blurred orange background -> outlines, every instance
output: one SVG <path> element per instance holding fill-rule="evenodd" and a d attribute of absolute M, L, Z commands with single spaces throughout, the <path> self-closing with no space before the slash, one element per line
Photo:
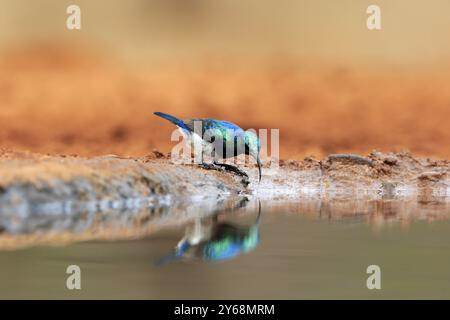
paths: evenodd
<path fill-rule="evenodd" d="M 423 156 L 449 158 L 450 127 L 446 123 L 450 110 L 450 44 L 448 38 L 450 27 L 450 2 L 441 0 L 423 1 L 328 1 L 320 0 L 276 1 L 272 0 L 224 1 L 189 0 L 77 1 L 81 9 L 82 30 L 66 30 L 66 9 L 72 2 L 51 0 L 24 1 L 1 0 L 0 20 L 0 147 L 40 152 L 88 155 L 111 154 L 137 156 L 148 154 L 154 147 L 167 153 L 175 143 L 169 140 L 174 126 L 152 115 L 153 111 L 162 111 L 182 117 L 207 117 L 230 120 L 246 128 L 279 128 L 281 158 L 300 158 L 307 155 L 321 157 L 330 153 L 345 152 L 366 153 L 372 150 L 395 151 L 406 149 Z M 382 31 L 369 31 L 366 26 L 366 7 L 377 3 L 382 9 Z"/>

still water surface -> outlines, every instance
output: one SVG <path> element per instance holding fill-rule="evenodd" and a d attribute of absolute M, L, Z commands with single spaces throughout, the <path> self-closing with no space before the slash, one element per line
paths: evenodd
<path fill-rule="evenodd" d="M 254 203 L 232 211 L 220 212 L 183 225 L 164 228 L 143 238 L 120 241 L 90 241 L 61 245 L 38 245 L 20 249 L 0 251 L 0 299 L 28 298 L 33 299 L 51 298 L 124 299 L 334 299 L 388 299 L 399 298 L 450 299 L 450 228 L 448 199 L 423 203 L 382 200 L 356 204 L 351 201 L 328 204 L 314 202 L 271 205 Z M 73 264 L 81 266 L 81 290 L 66 290 L 66 267 Z M 366 286 L 367 275 L 366 270 L 369 265 L 378 265 L 381 269 L 381 290 L 368 290 Z"/>

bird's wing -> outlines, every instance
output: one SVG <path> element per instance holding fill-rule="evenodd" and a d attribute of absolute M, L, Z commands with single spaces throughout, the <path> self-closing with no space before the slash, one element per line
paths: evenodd
<path fill-rule="evenodd" d="M 209 130 L 209 132 L 215 136 L 221 136 L 224 141 L 231 141 L 235 136 L 239 135 L 244 132 L 240 127 L 230 122 L 226 121 L 211 119 L 201 119 L 197 118 L 195 119 L 191 119 L 184 121 L 186 125 L 192 132 L 199 133 L 201 124 L 201 134 L 203 138 L 206 131 Z"/>

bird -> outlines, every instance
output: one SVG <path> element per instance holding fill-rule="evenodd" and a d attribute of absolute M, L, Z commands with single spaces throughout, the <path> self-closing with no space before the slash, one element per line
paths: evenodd
<path fill-rule="evenodd" d="M 261 221 L 261 204 L 259 204 L 259 208 L 255 222 L 249 226 L 244 226 L 231 223 L 218 221 L 218 214 L 204 218 L 197 217 L 194 224 L 187 227 L 185 231 L 185 235 L 178 243 L 172 252 L 159 258 L 155 263 L 156 266 L 164 266 L 170 263 L 178 261 L 187 261 L 200 260 L 204 262 L 215 262 L 227 260 L 234 258 L 243 253 L 249 252 L 255 249 L 258 245 L 260 241 L 260 234 L 259 230 Z"/>
<path fill-rule="evenodd" d="M 237 156 L 241 154 L 249 155 L 254 158 L 258 167 L 259 181 L 260 183 L 262 174 L 261 169 L 260 151 L 261 149 L 260 140 L 254 132 L 249 130 L 245 131 L 237 125 L 228 121 L 204 118 L 194 118 L 183 120 L 171 115 L 160 112 L 154 112 L 155 115 L 169 121 L 177 126 L 190 143 L 200 143 L 202 147 L 202 155 L 207 155 L 213 157 L 213 164 L 207 164 L 202 161 L 201 165 L 206 169 L 216 169 L 223 168 L 226 170 L 231 171 L 248 178 L 247 174 L 236 167 L 225 163 L 219 163 L 220 160 Z"/>

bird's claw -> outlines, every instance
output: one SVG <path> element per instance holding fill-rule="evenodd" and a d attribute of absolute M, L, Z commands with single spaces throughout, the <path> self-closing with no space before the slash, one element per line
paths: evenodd
<path fill-rule="evenodd" d="M 198 165 L 200 166 L 200 167 L 206 170 L 220 170 L 222 169 L 214 164 L 202 163 Z"/>
<path fill-rule="evenodd" d="M 243 177 L 241 181 L 241 182 L 246 188 L 250 183 L 249 178 L 247 177 Z"/>
<path fill-rule="evenodd" d="M 242 177 L 242 183 L 247 186 L 250 182 L 249 181 L 249 177 L 247 173 L 232 165 L 221 163 L 213 163 L 215 164 L 207 163 L 203 163 L 198 165 L 205 170 L 210 170 L 227 171 L 232 172 Z"/>
<path fill-rule="evenodd" d="M 224 170 L 232 172 L 242 177 L 241 183 L 246 187 L 250 184 L 250 182 L 249 177 L 247 173 L 234 166 L 227 164 L 217 164 L 215 165 L 221 166 Z"/>
<path fill-rule="evenodd" d="M 248 179 L 249 178 L 247 173 L 232 165 L 227 164 L 223 163 L 217 163 L 214 165 L 222 167 L 224 170 L 236 173 L 237 174 Z"/>

